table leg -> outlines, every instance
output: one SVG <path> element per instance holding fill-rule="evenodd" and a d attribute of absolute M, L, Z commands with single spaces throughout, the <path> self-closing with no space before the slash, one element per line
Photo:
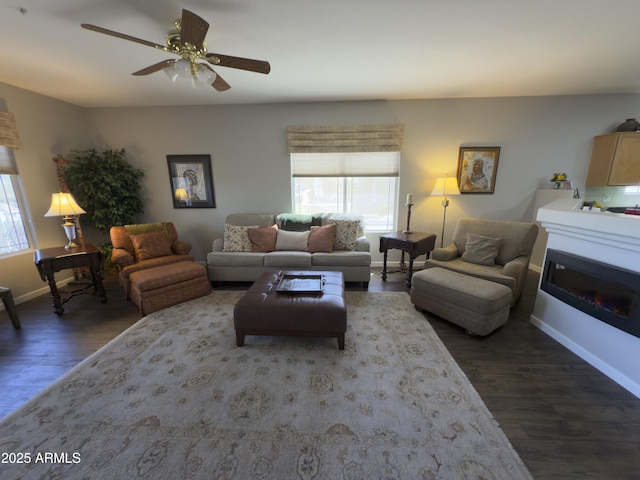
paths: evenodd
<path fill-rule="evenodd" d="M 387 261 L 388 251 L 386 248 L 384 251 L 383 257 L 383 261 L 382 280 L 385 281 L 386 281 L 387 277 Z"/>
<path fill-rule="evenodd" d="M 414 258 L 410 254 L 409 259 L 409 265 L 407 277 L 407 287 L 411 289 L 412 281 L 412 277 Z"/>
<path fill-rule="evenodd" d="M 62 315 L 64 312 L 60 295 L 55 281 L 54 275 L 55 274 L 51 273 L 47 275 L 47 279 L 51 294 L 52 298 L 52 304 L 54 311 L 57 315 Z"/>
<path fill-rule="evenodd" d="M 100 269 L 96 267 L 92 267 L 91 270 L 92 277 L 95 290 L 101 303 L 105 303 L 107 300 L 105 288 L 104 288 L 102 276 L 100 272 Z"/>

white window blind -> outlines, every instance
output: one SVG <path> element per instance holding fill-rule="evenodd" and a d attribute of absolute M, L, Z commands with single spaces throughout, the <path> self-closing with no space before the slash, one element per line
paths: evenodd
<path fill-rule="evenodd" d="M 403 135 L 403 125 L 362 125 L 349 127 L 321 126 L 303 126 L 289 127 L 287 133 L 291 161 L 292 183 L 292 205 L 295 213 L 333 212 L 338 213 L 356 213 L 365 216 L 366 231 L 388 231 L 394 229 L 397 200 L 397 191 Z"/>
<path fill-rule="evenodd" d="M 371 152 L 369 153 L 291 153 L 291 161 L 292 177 L 395 177 L 399 176 L 400 152 Z"/>

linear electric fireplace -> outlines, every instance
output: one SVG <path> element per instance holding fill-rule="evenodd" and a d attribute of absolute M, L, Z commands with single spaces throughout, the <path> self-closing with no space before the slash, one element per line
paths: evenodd
<path fill-rule="evenodd" d="M 556 298 L 593 317 L 603 321 L 636 337 L 640 337 L 640 277 L 639 273 L 560 251 L 548 249 L 541 281 L 540 288 Z"/>

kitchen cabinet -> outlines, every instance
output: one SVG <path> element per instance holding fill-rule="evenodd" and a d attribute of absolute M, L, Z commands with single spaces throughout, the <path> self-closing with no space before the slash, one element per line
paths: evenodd
<path fill-rule="evenodd" d="M 585 186 L 607 186 L 640 185 L 640 132 L 629 132 L 627 133 L 613 133 L 594 137 L 594 141 L 591 158 Z"/>

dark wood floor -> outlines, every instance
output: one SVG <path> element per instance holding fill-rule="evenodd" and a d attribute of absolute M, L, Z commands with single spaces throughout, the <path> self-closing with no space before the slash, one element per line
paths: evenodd
<path fill-rule="evenodd" d="M 436 317 L 429 317 L 429 321 L 481 396 L 536 479 L 640 479 L 640 400 L 612 381 L 529 323 L 529 315 L 533 307 L 538 276 L 531 271 L 523 298 L 512 310 L 509 323 L 488 337 L 469 337 L 460 328 Z M 6 313 L 0 312 L 0 418 L 13 410 L 138 320 L 140 316 L 135 307 L 126 300 L 114 277 L 108 277 L 106 283 L 109 299 L 105 305 L 92 296 L 77 296 L 65 305 L 65 314 L 59 318 L 53 314 L 49 299 L 46 294 L 17 306 L 24 327 L 18 331 L 13 329 Z M 402 273 L 390 274 L 387 282 L 382 282 L 378 269 L 373 269 L 369 291 L 407 291 Z M 246 288 L 246 285 L 223 285 L 223 288 Z"/>

